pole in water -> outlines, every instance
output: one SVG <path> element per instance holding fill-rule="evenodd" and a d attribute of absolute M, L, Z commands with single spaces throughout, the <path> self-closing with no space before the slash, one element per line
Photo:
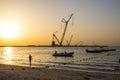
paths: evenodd
<path fill-rule="evenodd" d="M 30 53 L 29 58 L 29 64 L 31 68 L 31 65 L 32 57 Z"/>

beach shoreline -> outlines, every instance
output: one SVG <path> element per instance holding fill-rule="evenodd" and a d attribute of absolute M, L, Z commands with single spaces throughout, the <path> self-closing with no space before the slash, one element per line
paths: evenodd
<path fill-rule="evenodd" d="M 30 67 L 24 66 L 8 65 L 0 64 L 0 80 L 120 80 L 120 71 L 112 70 L 113 71 L 108 70 L 104 70 L 102 71 L 101 69 L 101 72 L 96 70 L 97 71 L 90 69 L 92 70 L 86 70 L 76 71 L 72 70 L 68 69 L 70 70 L 57 69 L 46 66 L 42 67 Z"/>

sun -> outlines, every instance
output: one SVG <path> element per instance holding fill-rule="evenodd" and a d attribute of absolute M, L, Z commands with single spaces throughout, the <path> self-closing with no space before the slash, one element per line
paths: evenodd
<path fill-rule="evenodd" d="M 17 36 L 19 32 L 18 25 L 14 22 L 4 22 L 2 26 L 1 27 L 0 31 L 2 36 L 6 38 L 13 38 Z"/>

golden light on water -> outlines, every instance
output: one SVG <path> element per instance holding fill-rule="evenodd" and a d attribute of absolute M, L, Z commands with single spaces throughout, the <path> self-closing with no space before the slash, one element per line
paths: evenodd
<path fill-rule="evenodd" d="M 9 63 L 7 64 L 13 63 L 11 62 L 12 56 L 12 47 L 5 47 L 4 57 L 5 61 L 5 63 Z"/>

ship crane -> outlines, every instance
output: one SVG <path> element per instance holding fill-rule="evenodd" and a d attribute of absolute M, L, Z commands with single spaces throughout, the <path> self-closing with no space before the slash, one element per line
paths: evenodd
<path fill-rule="evenodd" d="M 69 42 L 67 39 L 67 46 L 70 46 L 73 36 L 74 35 L 71 35 L 70 40 Z"/>
<path fill-rule="evenodd" d="M 54 40 L 55 38 L 60 45 L 60 41 L 59 40 L 53 32 L 53 42 L 52 42 L 54 46 L 56 45 L 55 42 L 55 40 Z"/>
<path fill-rule="evenodd" d="M 59 45 L 59 46 L 63 46 L 63 43 L 66 32 L 68 24 L 73 15 L 72 13 L 68 19 L 64 18 L 60 21 L 64 23 L 65 23 L 65 27 L 60 41 L 59 40 L 55 34 L 53 34 L 53 37 L 52 46 L 56 46 L 54 38 L 55 39 L 56 39 Z"/>

